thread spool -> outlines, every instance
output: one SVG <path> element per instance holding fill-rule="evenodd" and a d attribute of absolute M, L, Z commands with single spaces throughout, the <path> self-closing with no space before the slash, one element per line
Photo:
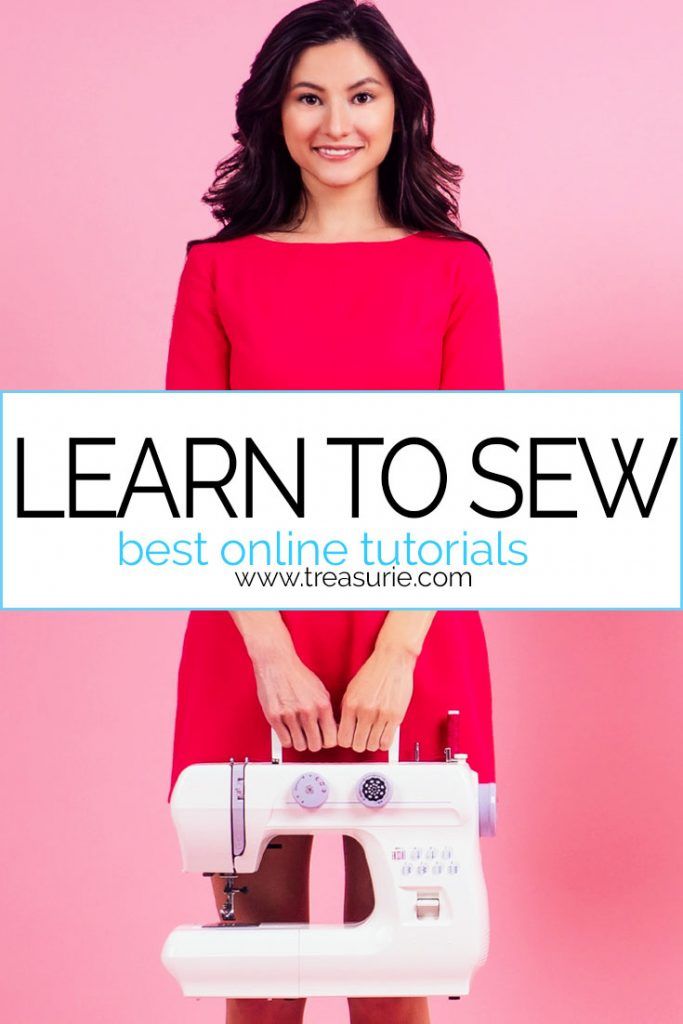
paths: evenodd
<path fill-rule="evenodd" d="M 447 714 L 446 732 L 447 734 L 447 745 L 450 749 L 452 756 L 460 752 L 460 714 L 459 710 L 449 710 Z"/>

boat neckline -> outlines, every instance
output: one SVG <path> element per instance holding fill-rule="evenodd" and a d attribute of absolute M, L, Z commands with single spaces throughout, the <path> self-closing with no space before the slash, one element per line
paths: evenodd
<path fill-rule="evenodd" d="M 291 247 L 298 246 L 315 246 L 324 247 L 364 245 L 383 245 L 400 243 L 416 237 L 422 234 L 421 230 L 395 239 L 373 240 L 341 240 L 334 242 L 308 241 L 294 242 L 287 242 L 279 240 L 266 238 L 258 234 L 252 234 L 251 237 L 265 243 L 274 245 Z"/>

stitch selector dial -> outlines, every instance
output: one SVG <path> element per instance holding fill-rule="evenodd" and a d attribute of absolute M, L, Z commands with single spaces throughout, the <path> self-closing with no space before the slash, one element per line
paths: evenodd
<path fill-rule="evenodd" d="M 392 787 L 389 779 L 377 772 L 365 774 L 360 780 L 357 787 L 357 796 L 359 801 L 365 806 L 375 808 L 382 807 L 391 799 L 392 793 Z"/>
<path fill-rule="evenodd" d="M 329 791 L 327 782 L 320 774 L 313 772 L 306 772 L 297 778 L 292 787 L 292 794 L 295 801 L 304 808 L 313 809 L 320 807 L 328 799 Z"/>

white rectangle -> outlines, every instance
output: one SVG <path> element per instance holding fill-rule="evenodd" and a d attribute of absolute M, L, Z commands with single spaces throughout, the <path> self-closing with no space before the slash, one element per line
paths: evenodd
<path fill-rule="evenodd" d="M 679 393 L 549 392 L 226 392 L 128 392 L 4 393 L 3 404 L 3 606 L 7 608 L 463 608 L 680 608 L 680 397 Z M 193 439 L 194 483 L 232 476 L 223 486 L 193 488 L 193 516 L 187 516 L 188 438 Z M 353 506 L 351 437 L 358 442 L 357 516 Z M 161 487 L 165 477 L 167 492 L 133 490 L 124 510 L 127 487 Z M 633 457 L 633 481 L 624 478 L 624 465 Z M 659 472 L 661 480 L 649 510 L 646 505 Z M 478 446 L 482 446 L 479 472 L 472 463 Z M 429 514 L 412 516 L 438 497 Z M 521 494 L 520 509 L 507 515 L 515 500 Z M 509 478 L 508 482 L 484 476 L 485 471 Z M 283 481 L 280 490 L 264 464 Z M 141 473 L 135 477 L 136 461 L 143 455 Z M 70 438 L 75 461 L 69 467 Z"/>

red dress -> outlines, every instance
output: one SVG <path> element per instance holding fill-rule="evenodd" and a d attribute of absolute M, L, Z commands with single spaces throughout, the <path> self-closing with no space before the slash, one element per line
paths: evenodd
<path fill-rule="evenodd" d="M 421 232 L 391 241 L 319 243 L 274 241 L 252 235 L 224 242 L 200 243 L 190 250 L 180 279 L 170 339 L 166 383 L 167 389 L 374 389 L 501 389 L 503 382 L 498 306 L 492 269 L 486 254 L 477 244 Z M 253 669 L 242 638 L 228 611 L 192 611 L 188 619 L 179 672 L 172 772 L 168 799 L 179 772 L 191 763 L 270 759 L 270 729 L 257 698 Z M 437 611 L 415 666 L 413 695 L 400 732 L 400 759 L 412 759 L 416 740 L 424 761 L 443 758 L 445 715 L 450 708 L 460 709 L 460 744 L 482 783 L 495 781 L 490 681 L 484 633 L 477 611 Z M 282 611 L 299 657 L 322 681 L 330 693 L 337 722 L 344 688 L 372 651 L 386 611 Z M 386 751 L 356 753 L 349 748 L 329 748 L 316 753 L 284 748 L 285 761 L 386 761 Z"/>

